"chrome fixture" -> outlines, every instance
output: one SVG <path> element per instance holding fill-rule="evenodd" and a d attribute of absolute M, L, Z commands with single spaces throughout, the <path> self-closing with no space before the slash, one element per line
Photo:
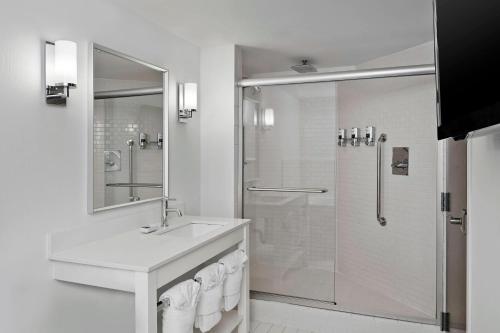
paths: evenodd
<path fill-rule="evenodd" d="M 346 129 L 339 128 L 338 131 L 338 146 L 345 147 L 346 145 L 347 138 L 346 137 Z"/>
<path fill-rule="evenodd" d="M 109 99 L 116 98 L 133 97 L 140 96 L 159 95 L 163 95 L 163 87 L 148 87 L 150 88 L 127 89 L 107 91 L 102 91 L 94 92 L 94 100 Z"/>
<path fill-rule="evenodd" d="M 361 138 L 360 133 L 360 129 L 356 127 L 353 127 L 351 130 L 351 145 L 356 147 L 360 145 Z"/>
<path fill-rule="evenodd" d="M 156 144 L 156 145 L 158 149 L 162 149 L 163 147 L 163 134 L 161 133 L 157 133 L 157 140 L 155 141 L 149 141 L 148 136 L 148 134 L 142 132 L 140 133 L 139 134 L 139 145 L 140 149 L 145 149 L 150 144 Z"/>
<path fill-rule="evenodd" d="M 401 175 L 408 176 L 409 172 L 409 147 L 393 147 L 393 153 L 391 166 L 393 175 Z"/>
<path fill-rule="evenodd" d="M 168 227 L 168 214 L 169 212 L 173 212 L 178 213 L 176 214 L 180 217 L 184 216 L 181 210 L 177 208 L 168 208 L 168 202 L 169 200 L 173 201 L 176 199 L 165 197 L 163 197 L 161 201 L 161 227 L 160 231 Z"/>
<path fill-rule="evenodd" d="M 127 146 L 128 144 L 129 156 L 129 184 L 133 184 L 134 183 L 133 176 L 133 152 L 134 140 L 130 139 L 126 141 Z M 128 185 L 129 189 L 129 201 L 132 202 L 139 201 L 140 197 L 134 195 L 134 187 Z"/>
<path fill-rule="evenodd" d="M 289 187 L 284 188 L 264 187 L 248 187 L 247 190 L 251 192 L 286 192 L 307 193 L 327 193 L 329 189 L 323 188 L 287 188 Z"/>
<path fill-rule="evenodd" d="M 293 70 L 297 72 L 302 74 L 306 73 L 317 72 L 317 70 L 313 65 L 309 64 L 309 60 L 305 59 L 301 60 L 302 63 L 300 65 L 296 65 L 289 67 Z"/>
<path fill-rule="evenodd" d="M 45 65 L 46 87 L 46 102 L 49 104 L 53 104 L 66 105 L 66 101 L 69 96 L 69 92 L 70 88 L 76 88 L 77 80 L 77 45 L 74 41 L 59 40 L 58 41 L 45 43 Z"/>
<path fill-rule="evenodd" d="M 386 142 L 387 138 L 386 134 L 382 133 L 378 139 L 377 148 L 377 209 L 376 213 L 377 217 L 377 220 L 381 226 L 385 226 L 387 222 L 386 218 L 382 216 L 381 201 L 381 192 L 382 190 L 381 185 L 382 161 L 381 163 L 382 155 L 382 143 Z"/>
<path fill-rule="evenodd" d="M 163 149 L 163 134 L 161 133 L 157 133 L 157 140 L 156 142 L 158 149 Z"/>
<path fill-rule="evenodd" d="M 338 140 L 337 142 L 339 147 L 346 147 L 348 140 L 354 148 L 360 146 L 360 143 L 363 142 L 368 146 L 375 146 L 375 130 L 376 130 L 374 126 L 367 126 L 364 130 L 364 134 L 363 136 L 361 129 L 356 127 L 352 127 L 350 137 L 347 137 L 346 133 L 346 129 L 338 128 Z"/>
<path fill-rule="evenodd" d="M 147 145 L 148 141 L 147 138 L 147 134 L 142 132 L 140 133 L 139 134 L 139 148 L 141 149 L 145 149 Z"/>
<path fill-rule="evenodd" d="M 105 185 L 108 187 L 135 187 L 154 188 L 162 188 L 162 184 L 152 183 L 109 183 Z"/>
<path fill-rule="evenodd" d="M 373 126 L 367 126 L 365 129 L 365 137 L 364 141 L 367 146 L 374 146 L 375 144 L 375 127 Z"/>
<path fill-rule="evenodd" d="M 197 88 L 197 83 L 182 83 L 178 85 L 178 118 L 179 122 L 184 123 L 190 118 L 192 118 L 192 113 L 197 111 L 198 107 L 197 98 L 198 93 Z"/>
<path fill-rule="evenodd" d="M 462 216 L 460 217 L 450 217 L 449 222 L 450 220 L 450 224 L 456 225 L 460 225 L 460 229 L 461 231 L 464 235 L 467 234 L 466 221 L 467 214 L 467 210 L 466 209 L 462 209 Z"/>
<path fill-rule="evenodd" d="M 412 76 L 431 75 L 435 75 L 436 69 L 434 64 L 427 64 L 425 65 L 395 67 L 361 70 L 344 71 L 325 73 L 313 73 L 300 75 L 266 78 L 243 79 L 238 82 L 238 87 L 263 86 L 282 85 L 293 84 L 310 83 L 329 82 L 355 80 Z"/>
<path fill-rule="evenodd" d="M 105 150 L 104 152 L 104 156 L 105 172 L 120 171 L 121 169 L 121 151 L 119 150 Z"/>

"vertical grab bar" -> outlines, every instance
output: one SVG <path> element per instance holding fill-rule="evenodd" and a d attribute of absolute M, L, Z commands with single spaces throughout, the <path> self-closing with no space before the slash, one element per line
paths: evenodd
<path fill-rule="evenodd" d="M 133 150 L 134 140 L 130 139 L 125 143 L 127 143 L 129 152 L 129 173 L 128 177 L 129 183 L 133 183 Z M 129 198 L 130 202 L 135 201 L 134 196 L 134 191 L 133 187 L 129 187 Z"/>
<path fill-rule="evenodd" d="M 382 133 L 379 138 L 378 140 L 377 147 L 377 213 L 377 219 L 379 223 L 381 226 L 385 226 L 387 222 L 385 218 L 385 217 L 382 216 L 381 201 L 381 184 L 382 162 L 381 163 L 382 156 L 382 143 L 386 141 L 387 137 L 386 134 Z"/>

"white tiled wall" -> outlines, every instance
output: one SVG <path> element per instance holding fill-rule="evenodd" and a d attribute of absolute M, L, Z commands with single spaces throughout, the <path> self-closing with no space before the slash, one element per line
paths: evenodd
<path fill-rule="evenodd" d="M 355 148 L 349 146 L 338 149 L 338 167 L 337 187 L 338 191 L 337 230 L 338 234 L 337 271 L 352 281 L 382 294 L 415 310 L 415 316 L 433 318 L 436 311 L 436 231 L 437 189 L 437 150 L 435 100 L 435 85 L 433 77 L 401 78 L 348 82 L 338 84 L 339 116 L 339 128 L 376 126 L 377 137 L 382 133 L 387 133 L 387 140 L 383 145 L 382 208 L 388 224 L 381 228 L 376 219 L 376 148 L 363 145 Z M 392 147 L 409 147 L 409 176 L 391 175 Z M 397 315 L 398 309 L 381 309 L 382 313 Z M 384 66 L 392 64 L 388 60 Z"/>

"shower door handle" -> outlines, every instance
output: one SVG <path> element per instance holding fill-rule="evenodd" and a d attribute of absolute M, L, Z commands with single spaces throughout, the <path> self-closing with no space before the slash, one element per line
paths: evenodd
<path fill-rule="evenodd" d="M 376 210 L 377 220 L 381 226 L 385 226 L 387 222 L 384 216 L 382 216 L 381 199 L 381 181 L 382 165 L 381 161 L 382 157 L 382 143 L 386 141 L 387 137 L 383 132 L 378 139 L 377 148 L 377 200 L 376 204 L 377 206 Z"/>
<path fill-rule="evenodd" d="M 251 192 L 284 192 L 305 193 L 327 193 L 329 189 L 323 188 L 285 188 L 263 187 L 248 187 L 247 190 Z"/>
<path fill-rule="evenodd" d="M 460 225 L 460 229 L 463 234 L 465 235 L 467 234 L 466 225 L 467 211 L 466 209 L 462 209 L 462 216 L 460 217 L 454 217 L 450 216 L 449 220 L 450 224 L 456 225 Z"/>

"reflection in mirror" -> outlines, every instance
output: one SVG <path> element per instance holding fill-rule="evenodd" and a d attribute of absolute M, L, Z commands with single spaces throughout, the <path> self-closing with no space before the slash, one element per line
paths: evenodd
<path fill-rule="evenodd" d="M 94 45 L 94 70 L 93 135 L 93 211 L 134 203 L 149 201 L 162 196 L 163 186 L 163 147 L 164 129 L 163 108 L 164 104 L 163 95 L 164 71 L 134 60 L 131 58 Z"/>

